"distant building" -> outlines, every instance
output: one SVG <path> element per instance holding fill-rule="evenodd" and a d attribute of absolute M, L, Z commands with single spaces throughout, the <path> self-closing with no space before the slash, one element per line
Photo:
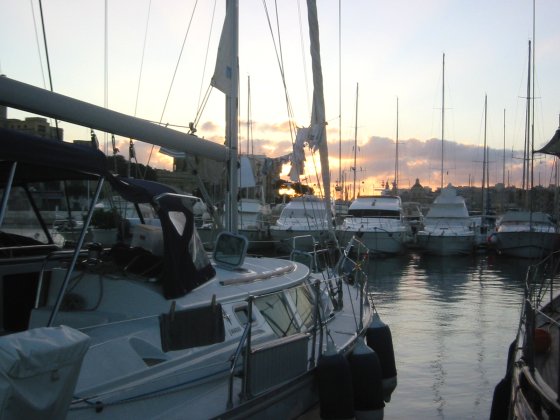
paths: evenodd
<path fill-rule="evenodd" d="M 419 179 L 417 178 L 414 185 L 410 189 L 410 201 L 417 202 L 423 204 L 427 204 L 430 196 L 429 194 L 429 190 L 425 190 L 427 189 L 421 185 Z"/>
<path fill-rule="evenodd" d="M 6 128 L 23 132 L 28 134 L 62 141 L 63 139 L 63 129 L 54 127 L 50 125 L 46 118 L 38 117 L 29 117 L 24 120 L 3 118 L 2 112 L 0 112 L 0 120 Z"/>

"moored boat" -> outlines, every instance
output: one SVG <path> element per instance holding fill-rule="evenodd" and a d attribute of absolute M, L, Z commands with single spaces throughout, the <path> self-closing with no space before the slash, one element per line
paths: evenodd
<path fill-rule="evenodd" d="M 411 231 L 405 221 L 400 197 L 389 195 L 380 195 L 376 196 L 359 196 L 350 204 L 347 215 L 337 230 L 338 241 L 343 245 L 356 234 L 372 254 L 399 254 L 404 252 L 406 243 L 411 239 Z"/>
<path fill-rule="evenodd" d="M 270 226 L 270 236 L 278 250 L 283 251 L 291 251 L 293 248 L 293 239 L 297 237 L 306 236 L 313 240 L 302 242 L 302 247 L 308 250 L 312 250 L 316 244 L 325 244 L 332 238 L 331 231 L 333 231 L 334 223 L 330 218 L 330 214 L 326 210 L 325 201 L 316 196 L 304 195 L 303 196 L 295 197 L 283 207 L 278 219 L 275 223 Z"/>
<path fill-rule="evenodd" d="M 456 189 L 449 184 L 436 198 L 430 207 L 424 219 L 424 225 L 422 229 L 417 232 L 417 243 L 420 250 L 429 254 L 442 255 L 454 255 L 469 254 L 473 252 L 475 241 L 475 234 L 473 228 L 473 222 L 469 215 L 464 198 L 457 195 Z"/>
<path fill-rule="evenodd" d="M 491 233 L 488 240 L 490 246 L 496 250 L 499 254 L 522 258 L 542 258 L 560 247 L 560 233 L 557 226 L 551 219 L 550 215 L 542 212 L 518 211 L 511 211 L 506 213 L 498 220 L 495 231 Z"/>

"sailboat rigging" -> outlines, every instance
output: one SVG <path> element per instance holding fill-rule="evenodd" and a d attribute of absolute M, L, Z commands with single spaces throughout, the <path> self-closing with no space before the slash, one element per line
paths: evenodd
<path fill-rule="evenodd" d="M 540 259 L 545 257 L 556 249 L 560 241 L 560 235 L 557 227 L 550 215 L 542 211 L 536 211 L 534 207 L 535 203 L 533 196 L 534 192 L 533 177 L 534 133 L 533 117 L 534 113 L 534 93 L 530 91 L 534 83 L 534 56 L 532 52 L 532 44 L 529 40 L 528 47 L 528 70 L 526 108 L 525 133 L 522 186 L 525 193 L 524 207 L 523 211 L 508 211 L 498 220 L 495 232 L 489 238 L 489 243 L 501 254 L 523 258 Z"/>

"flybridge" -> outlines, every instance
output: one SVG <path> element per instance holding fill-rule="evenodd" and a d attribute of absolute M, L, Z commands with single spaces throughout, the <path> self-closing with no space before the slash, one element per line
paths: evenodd
<path fill-rule="evenodd" d="M 146 120 L 120 113 L 66 96 L 52 92 L 2 76 L 0 80 L 0 104 L 23 111 L 41 115 L 117 135 L 138 140 L 190 154 L 223 162 L 227 161 L 227 150 L 225 146 L 152 123 Z"/>

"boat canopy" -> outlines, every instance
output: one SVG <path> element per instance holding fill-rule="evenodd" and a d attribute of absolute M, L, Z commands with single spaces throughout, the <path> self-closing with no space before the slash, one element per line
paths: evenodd
<path fill-rule="evenodd" d="M 161 222 L 164 246 L 164 270 L 160 278 L 165 297 L 169 299 L 182 296 L 214 276 L 215 272 L 206 254 L 196 231 L 190 202 L 172 188 L 156 182 L 122 177 L 113 175 L 108 169 L 106 156 L 100 151 L 91 147 L 38 137 L 7 129 L 0 129 L 0 186 L 6 186 L 9 180 L 13 162 L 18 162 L 13 183 L 22 184 L 37 182 L 105 178 L 124 199 L 136 203 L 150 203 L 156 209 Z"/>
<path fill-rule="evenodd" d="M 106 157 L 102 152 L 92 147 L 78 145 L 56 140 L 43 138 L 12 130 L 0 128 L 0 178 L 4 183 L 7 179 L 13 162 L 18 162 L 19 168 L 14 179 L 15 183 L 20 184 L 32 182 L 68 179 L 91 179 L 109 174 Z"/>

